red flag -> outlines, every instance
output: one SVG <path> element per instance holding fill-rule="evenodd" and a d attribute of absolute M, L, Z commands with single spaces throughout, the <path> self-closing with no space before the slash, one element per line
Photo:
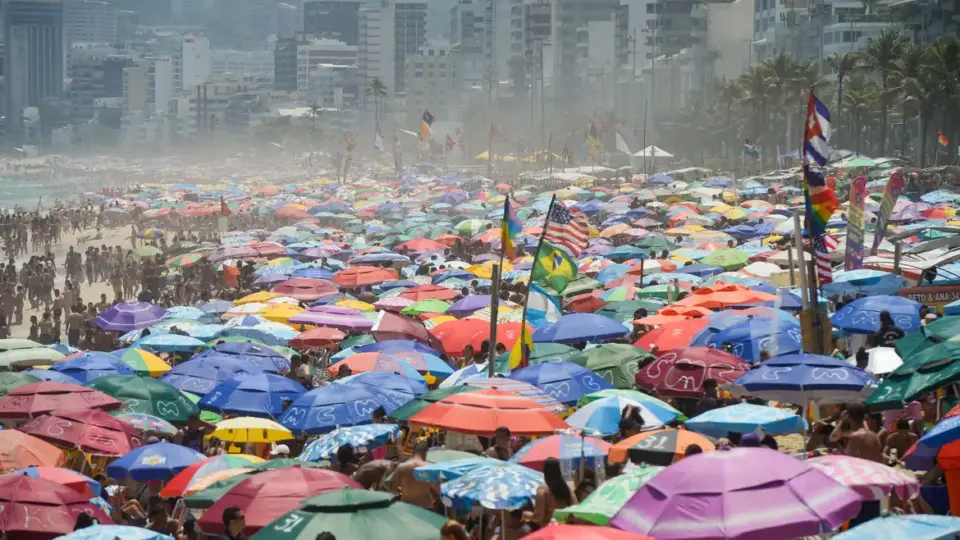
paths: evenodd
<path fill-rule="evenodd" d="M 447 134 L 445 144 L 447 149 L 449 150 L 453 149 L 456 145 L 456 142 L 448 135 Z"/>
<path fill-rule="evenodd" d="M 235 267 L 231 266 L 223 266 L 223 281 L 225 286 L 235 288 L 239 288 L 239 278 L 240 274 L 239 270 Z"/>
<path fill-rule="evenodd" d="M 232 212 L 229 208 L 225 201 L 223 196 L 221 196 L 220 203 L 220 207 L 221 215 L 224 216 L 228 216 L 232 214 Z"/>

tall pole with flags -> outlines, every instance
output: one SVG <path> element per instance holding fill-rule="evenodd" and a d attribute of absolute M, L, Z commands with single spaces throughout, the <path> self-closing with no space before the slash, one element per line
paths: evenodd
<path fill-rule="evenodd" d="M 533 275 L 531 275 L 527 282 L 524 298 L 524 303 L 522 311 L 520 330 L 520 336 L 515 345 L 513 350 L 510 355 L 510 362 L 511 368 L 518 367 L 525 367 L 529 364 L 529 360 L 531 352 L 531 346 L 527 343 L 532 343 L 532 336 L 527 337 L 527 332 L 526 325 L 528 310 L 528 302 Z M 534 257 L 537 258 L 543 245 L 553 208 L 556 203 L 556 195 L 553 195 L 546 214 L 542 232 L 538 241 Z"/>

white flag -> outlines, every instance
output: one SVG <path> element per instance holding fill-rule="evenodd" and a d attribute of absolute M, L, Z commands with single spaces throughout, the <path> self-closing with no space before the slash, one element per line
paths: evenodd
<path fill-rule="evenodd" d="M 375 137 L 374 146 L 378 151 L 383 152 L 384 150 L 384 143 L 380 129 L 378 127 Z"/>
<path fill-rule="evenodd" d="M 628 155 L 633 155 L 629 148 L 625 140 L 619 132 L 616 132 L 616 146 L 617 150 L 625 153 Z"/>

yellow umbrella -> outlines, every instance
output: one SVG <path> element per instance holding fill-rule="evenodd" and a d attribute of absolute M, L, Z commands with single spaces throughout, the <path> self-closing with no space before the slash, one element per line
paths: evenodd
<path fill-rule="evenodd" d="M 783 239 L 783 235 L 772 235 L 767 237 L 762 240 L 762 245 L 769 245 L 773 243 L 777 242 Z"/>
<path fill-rule="evenodd" d="M 728 211 L 733 209 L 733 207 L 726 204 L 722 203 L 717 205 L 709 209 L 710 213 L 719 213 L 721 214 Z"/>
<path fill-rule="evenodd" d="M 724 191 L 722 194 L 722 198 L 724 202 L 730 203 L 732 204 L 738 202 L 738 197 L 735 191 Z"/>
<path fill-rule="evenodd" d="M 290 257 L 277 257 L 266 262 L 267 265 L 273 265 L 286 263 L 290 261 L 292 261 L 296 262 L 295 260 Z"/>
<path fill-rule="evenodd" d="M 157 377 L 171 370 L 171 366 L 158 356 L 148 351 L 132 347 L 125 350 L 119 357 L 120 360 L 131 367 L 141 375 L 145 370 L 151 377 Z"/>
<path fill-rule="evenodd" d="M 275 421 L 263 418 L 247 417 L 238 417 L 222 421 L 216 424 L 216 429 L 209 435 L 228 442 L 243 443 L 251 442 L 258 443 L 268 443 L 293 439 L 294 437 L 291 431 Z"/>
<path fill-rule="evenodd" d="M 275 303 L 269 305 L 269 307 L 261 311 L 260 315 L 271 321 L 287 324 L 290 318 L 306 310 L 298 306 L 285 303 Z"/>
<path fill-rule="evenodd" d="M 493 275 L 493 267 L 498 261 L 489 261 L 482 264 L 469 266 L 466 270 L 480 278 L 485 279 L 492 279 Z M 509 261 L 505 260 L 501 271 L 504 273 L 513 271 L 513 266 Z"/>
<path fill-rule="evenodd" d="M 429 330 L 445 322 L 456 320 L 456 317 L 448 315 L 439 315 L 434 317 L 427 319 L 423 321 L 424 327 Z"/>
<path fill-rule="evenodd" d="M 246 296 L 233 302 L 237 305 L 241 305 L 256 302 L 265 302 L 274 298 L 280 297 L 281 295 L 277 293 L 266 291 L 261 291 Z"/>
<path fill-rule="evenodd" d="M 729 235 L 719 231 L 701 230 L 692 234 L 690 238 L 691 240 L 704 241 L 728 241 L 733 238 Z"/>
<path fill-rule="evenodd" d="M 739 208 L 735 208 L 722 214 L 726 219 L 731 220 L 739 220 L 747 218 L 747 213 L 743 209 Z"/>
<path fill-rule="evenodd" d="M 357 300 L 346 298 L 335 302 L 334 305 L 342 307 L 350 308 L 355 309 L 362 311 L 375 311 L 376 307 L 371 304 Z"/>

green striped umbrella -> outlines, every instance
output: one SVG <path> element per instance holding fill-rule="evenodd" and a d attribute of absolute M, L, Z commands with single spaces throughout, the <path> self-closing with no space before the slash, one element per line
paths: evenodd
<path fill-rule="evenodd" d="M 662 471 L 665 467 L 653 466 L 642 466 L 622 475 L 610 479 L 606 481 L 580 503 L 554 512 L 554 517 L 559 521 L 565 523 L 572 519 L 584 520 L 595 525 L 606 526 L 613 517 L 632 497 L 643 485 Z"/>

